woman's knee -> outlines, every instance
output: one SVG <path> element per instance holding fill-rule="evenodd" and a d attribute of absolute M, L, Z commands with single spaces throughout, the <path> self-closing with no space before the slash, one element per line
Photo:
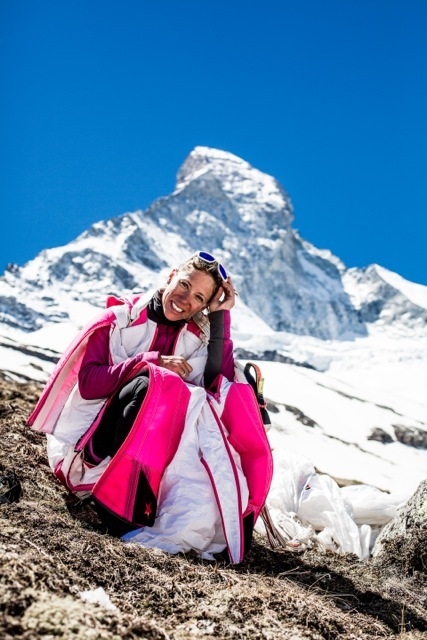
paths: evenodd
<path fill-rule="evenodd" d="M 125 404 L 127 404 L 135 399 L 139 399 L 142 395 L 144 398 L 148 387 L 148 375 L 139 375 L 133 379 L 122 388 L 119 393 L 119 400 Z"/>

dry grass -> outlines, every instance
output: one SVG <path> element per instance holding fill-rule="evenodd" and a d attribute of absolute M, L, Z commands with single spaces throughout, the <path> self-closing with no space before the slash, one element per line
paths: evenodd
<path fill-rule="evenodd" d="M 24 424 L 40 392 L 35 384 L 21 385 L 0 379 L 0 467 L 15 470 L 22 481 L 23 495 L 18 503 L 0 506 L 0 554 L 2 570 L 0 580 L 0 637 L 27 639 L 119 639 L 183 640 L 206 638 L 265 640 L 349 640 L 399 637 L 405 640 L 427 638 L 427 579 L 424 573 L 409 570 L 400 576 L 390 566 L 386 570 L 368 562 L 362 563 L 352 556 L 341 556 L 312 549 L 300 554 L 269 549 L 264 540 L 257 536 L 250 553 L 242 565 L 229 567 L 222 562 L 210 563 L 191 556 L 170 556 L 162 552 L 123 543 L 106 535 L 90 503 L 80 503 L 59 485 L 47 465 L 44 436 L 28 429 Z M 103 587 L 118 611 L 83 602 L 78 592 Z"/>

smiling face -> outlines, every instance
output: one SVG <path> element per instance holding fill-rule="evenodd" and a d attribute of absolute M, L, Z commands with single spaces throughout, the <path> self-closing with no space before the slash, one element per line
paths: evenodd
<path fill-rule="evenodd" d="M 188 270 L 173 271 L 170 276 L 166 287 L 163 292 L 162 299 L 162 304 L 164 313 L 167 319 L 173 321 L 188 319 L 205 308 L 215 292 L 216 286 L 212 277 L 207 272 L 191 268 Z"/>

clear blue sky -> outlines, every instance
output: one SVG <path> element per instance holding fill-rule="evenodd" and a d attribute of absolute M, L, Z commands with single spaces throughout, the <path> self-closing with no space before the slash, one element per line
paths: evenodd
<path fill-rule="evenodd" d="M 328 248 L 348 265 L 362 267 L 375 262 L 416 282 L 427 284 L 426 238 L 427 234 L 427 2 L 423 0 L 214 0 L 168 0 L 0 0 L 0 210 L 1 214 L 0 273 L 9 261 L 23 264 L 44 248 L 65 244 L 96 221 L 148 206 L 154 199 L 172 192 L 177 170 L 194 145 L 205 145 L 230 151 L 277 178 L 290 195 L 295 209 L 295 228 L 318 248 Z"/>

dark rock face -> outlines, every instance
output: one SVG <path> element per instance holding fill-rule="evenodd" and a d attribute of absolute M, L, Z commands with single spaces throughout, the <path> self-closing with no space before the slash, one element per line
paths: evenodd
<path fill-rule="evenodd" d="M 393 425 L 395 433 L 396 439 L 403 444 L 417 448 L 427 449 L 427 432 L 420 429 L 416 427 L 409 427 L 402 425 Z"/>
<path fill-rule="evenodd" d="M 370 434 L 367 439 L 380 442 L 384 444 L 388 444 L 394 442 L 392 436 L 383 429 L 379 427 L 375 427 Z"/>
<path fill-rule="evenodd" d="M 375 544 L 373 551 L 373 560 L 375 564 L 385 568 L 394 569 L 406 576 L 411 576 L 418 572 L 427 574 L 427 480 L 424 480 L 407 504 L 399 510 L 395 518 L 383 528 Z"/>
<path fill-rule="evenodd" d="M 424 430 L 417 427 L 410 427 L 403 425 L 397 424 L 393 426 L 395 438 L 394 438 L 382 428 L 378 427 L 373 428 L 367 439 L 377 441 L 385 444 L 389 444 L 396 441 L 408 446 L 420 449 L 427 449 L 427 432 Z"/>
<path fill-rule="evenodd" d="M 240 347 L 234 350 L 234 356 L 236 359 L 269 361 L 297 365 L 295 366 L 300 366 L 315 370 L 315 367 L 306 362 L 297 361 L 291 357 L 287 356 L 276 350 L 266 350 L 256 353 Z"/>

